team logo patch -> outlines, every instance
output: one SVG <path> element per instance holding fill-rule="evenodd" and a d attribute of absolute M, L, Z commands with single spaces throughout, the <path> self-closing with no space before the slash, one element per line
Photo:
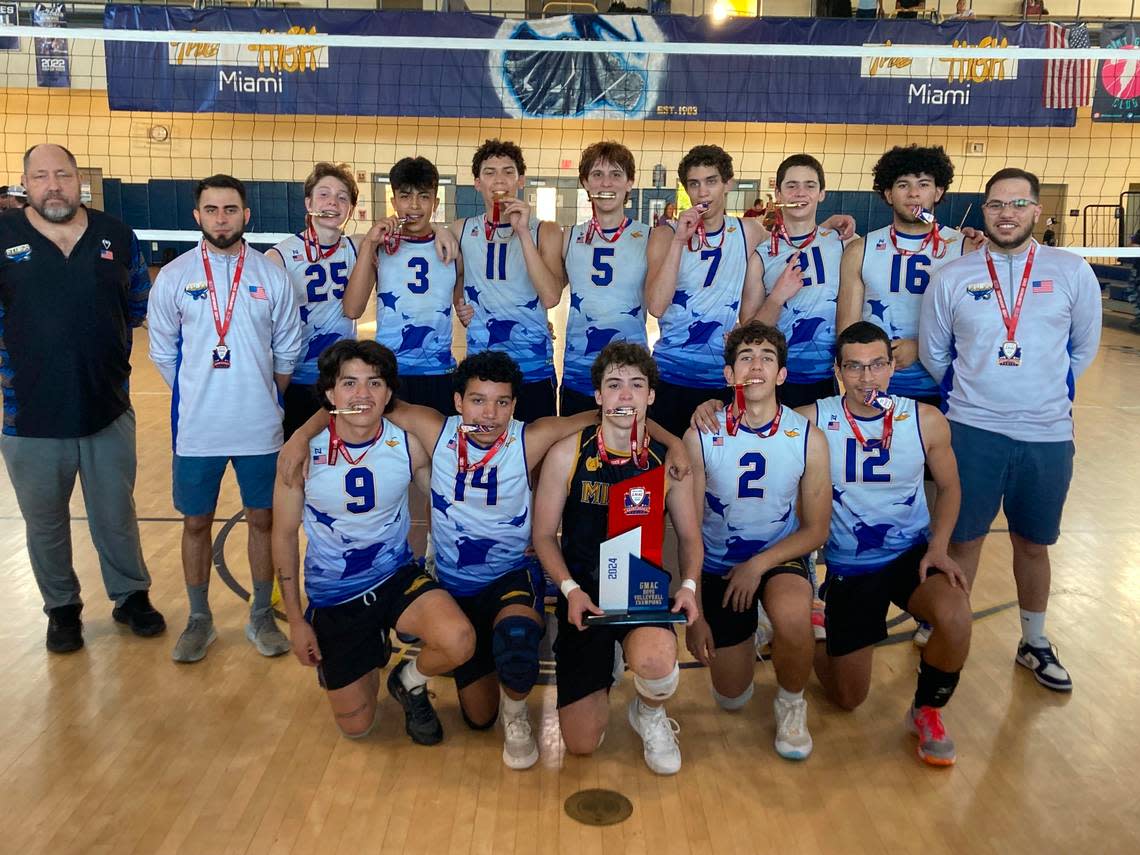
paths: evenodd
<path fill-rule="evenodd" d="M 893 416 L 893 419 L 900 422 L 905 421 L 910 418 L 910 413 L 899 413 Z"/>
<path fill-rule="evenodd" d="M 791 429 L 783 431 L 787 437 L 792 438 L 798 437 L 801 433 L 796 429 Z"/>
<path fill-rule="evenodd" d="M 733 233 L 737 230 L 737 226 L 730 226 L 726 229 L 728 233 Z"/>
<path fill-rule="evenodd" d="M 1053 293 L 1053 280 L 1038 280 L 1032 282 L 1032 289 L 1033 293 L 1041 293 L 1039 294 Z"/>
<path fill-rule="evenodd" d="M 114 260 L 114 256 L 111 247 L 111 243 L 109 239 L 104 239 L 101 241 L 102 245 L 102 249 L 100 253 L 100 258 L 104 260 Z"/>
<path fill-rule="evenodd" d="M 432 581 L 427 575 L 420 574 L 415 577 L 404 593 L 405 595 L 413 593 L 420 588 Z"/>
<path fill-rule="evenodd" d="M 500 601 L 507 601 L 519 597 L 528 598 L 532 596 L 530 592 L 519 590 L 513 590 L 515 591 L 510 591 L 504 594 L 500 597 Z"/>
<path fill-rule="evenodd" d="M 399 443 L 399 439 L 389 439 L 384 442 L 389 447 L 396 447 Z"/>
<path fill-rule="evenodd" d="M 321 447 L 314 447 L 311 452 L 311 459 L 313 464 L 322 465 L 327 463 L 327 452 L 325 448 Z"/>
<path fill-rule="evenodd" d="M 597 456 L 586 457 L 585 464 L 586 471 L 595 472 L 600 468 L 600 462 Z"/>
<path fill-rule="evenodd" d="M 193 300 L 206 299 L 208 294 L 208 286 L 206 282 L 193 282 L 184 287 L 184 292 L 189 295 Z"/>
<path fill-rule="evenodd" d="M 993 292 L 993 288 L 992 283 L 988 282 L 975 283 L 967 284 L 966 289 L 968 294 L 972 296 L 976 302 L 983 300 L 989 300 Z"/>
<path fill-rule="evenodd" d="M 642 237 L 643 233 L 639 231 L 635 231 L 631 232 L 631 237 L 634 238 L 638 238 Z"/>
<path fill-rule="evenodd" d="M 5 252 L 6 257 L 14 263 L 26 262 L 31 256 L 31 249 L 29 244 L 24 244 L 7 248 Z"/>
<path fill-rule="evenodd" d="M 624 513 L 628 516 L 641 516 L 648 515 L 651 510 L 651 492 L 642 487 L 636 487 L 626 491 L 624 498 Z"/>

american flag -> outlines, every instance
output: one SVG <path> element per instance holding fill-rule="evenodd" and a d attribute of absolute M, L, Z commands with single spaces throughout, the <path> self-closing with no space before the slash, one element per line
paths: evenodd
<path fill-rule="evenodd" d="M 1093 93 L 1094 60 L 1049 59 L 1046 63 L 1043 90 L 1043 105 L 1047 108 L 1066 109 L 1090 105 Z M 1083 24 L 1077 24 L 1067 27 L 1054 23 L 1047 23 L 1046 48 L 1086 49 L 1091 46 L 1088 28 Z"/>
<path fill-rule="evenodd" d="M 250 285 L 247 287 L 252 298 L 260 300 L 268 300 L 267 294 L 263 286 L 259 284 L 255 285 Z"/>
<path fill-rule="evenodd" d="M 723 435 L 717 434 L 712 437 L 712 443 L 714 447 L 720 447 L 724 446 L 724 439 Z"/>
<path fill-rule="evenodd" d="M 327 454 L 324 448 L 319 447 L 312 450 L 312 463 L 316 465 L 322 465 L 327 463 Z"/>
<path fill-rule="evenodd" d="M 836 417 L 832 415 L 827 425 L 827 429 L 832 431 L 836 431 L 840 430 L 840 425 Z"/>
<path fill-rule="evenodd" d="M 1053 280 L 1049 279 L 1050 280 L 1034 280 L 1032 283 L 1032 291 L 1035 293 L 1053 293 Z"/>

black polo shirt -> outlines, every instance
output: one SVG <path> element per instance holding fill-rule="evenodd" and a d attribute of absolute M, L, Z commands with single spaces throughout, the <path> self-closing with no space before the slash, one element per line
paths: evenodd
<path fill-rule="evenodd" d="M 129 226 L 99 211 L 87 209 L 88 227 L 66 259 L 57 246 L 35 229 L 22 208 L 0 214 L 0 385 L 3 391 L 3 433 L 25 437 L 71 438 L 92 435 L 110 424 L 130 407 L 128 389 L 132 328 L 144 320 L 150 283 L 138 244 Z"/>

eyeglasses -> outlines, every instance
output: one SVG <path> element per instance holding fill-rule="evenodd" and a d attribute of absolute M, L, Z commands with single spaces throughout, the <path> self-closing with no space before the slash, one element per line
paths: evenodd
<path fill-rule="evenodd" d="M 992 213 L 1001 213 L 1006 207 L 1011 207 L 1016 211 L 1021 211 L 1038 204 L 1035 200 L 1020 198 L 1008 201 L 992 200 L 984 202 L 981 206 L 983 210 Z"/>
<path fill-rule="evenodd" d="M 862 375 L 866 370 L 870 370 L 874 374 L 880 374 L 886 370 L 890 365 L 890 361 L 881 359 L 868 363 L 864 363 L 853 361 L 846 361 L 841 364 L 841 369 L 844 373 L 854 375 Z"/>

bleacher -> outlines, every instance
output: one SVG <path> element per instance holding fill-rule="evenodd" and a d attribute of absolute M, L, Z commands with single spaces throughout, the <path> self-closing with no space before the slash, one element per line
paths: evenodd
<path fill-rule="evenodd" d="M 1131 318 L 1130 328 L 1140 329 L 1140 268 L 1131 264 L 1109 264 L 1092 262 L 1091 265 L 1101 287 L 1105 310 L 1124 314 Z"/>

